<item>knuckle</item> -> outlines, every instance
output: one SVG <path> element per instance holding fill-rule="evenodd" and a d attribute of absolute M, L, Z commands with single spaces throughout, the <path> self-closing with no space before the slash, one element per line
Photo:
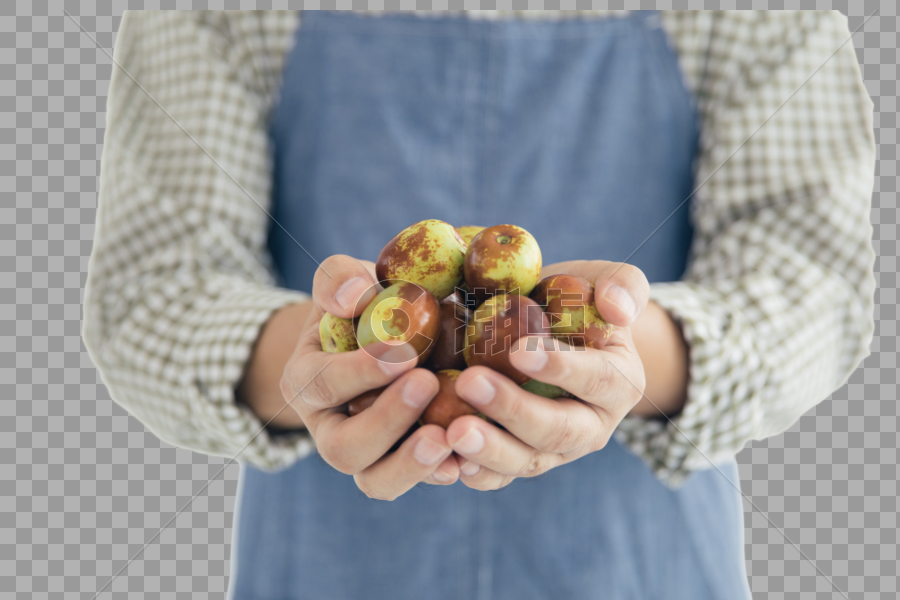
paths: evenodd
<path fill-rule="evenodd" d="M 604 427 L 600 434 L 596 436 L 593 445 L 592 443 L 591 451 L 597 451 L 601 450 L 605 448 L 609 442 L 612 436 L 612 431 L 608 428 Z"/>
<path fill-rule="evenodd" d="M 331 466 L 337 470 L 346 474 L 345 466 L 340 458 L 340 454 L 336 449 L 330 437 L 326 437 L 325 439 L 316 439 L 316 449 L 320 457 L 324 460 Z"/>
<path fill-rule="evenodd" d="M 503 476 L 499 481 L 497 485 L 492 489 L 497 490 L 504 488 L 517 478 L 510 476 Z"/>
<path fill-rule="evenodd" d="M 604 397 L 610 392 L 610 367 L 605 360 L 599 362 L 596 367 L 588 371 L 584 387 L 587 397 L 593 399 Z"/>
<path fill-rule="evenodd" d="M 632 286 L 639 288 L 648 285 L 646 277 L 642 270 L 634 265 L 624 264 L 620 269 L 619 273 L 622 281 L 625 285 Z"/>
<path fill-rule="evenodd" d="M 599 398 L 605 396 L 609 391 L 609 380 L 605 375 L 593 374 L 588 379 L 586 387 L 587 396 L 590 398 Z"/>
<path fill-rule="evenodd" d="M 561 452 L 570 434 L 569 429 L 569 418 L 565 411 L 559 411 L 557 420 L 550 428 L 548 433 L 541 445 L 540 450 L 551 452 Z"/>
<path fill-rule="evenodd" d="M 523 469 L 522 476 L 527 478 L 539 476 L 549 470 L 549 467 L 546 454 L 540 451 L 535 451 Z"/>
<path fill-rule="evenodd" d="M 612 437 L 615 426 L 615 420 L 606 410 L 595 410 L 599 421 L 599 425 L 591 430 L 591 434 L 586 440 L 586 451 L 591 452 L 601 450 L 606 447 Z"/>
<path fill-rule="evenodd" d="M 348 454 L 345 446 L 337 435 L 330 435 L 323 441 L 317 442 L 317 446 L 319 453 L 326 462 L 341 473 L 349 475 L 357 475 L 360 470 L 356 462 Z"/>
<path fill-rule="evenodd" d="M 522 400 L 514 395 L 507 404 L 503 421 L 510 423 L 510 424 L 523 422 L 527 417 L 528 409 L 526 406 L 526 402 L 520 401 Z"/>
<path fill-rule="evenodd" d="M 317 405 L 325 405 L 332 406 L 336 400 L 336 396 L 326 380 L 319 371 L 304 367 L 294 362 L 289 362 L 283 372 L 279 385 L 280 390 L 286 402 L 293 403 L 298 399 L 302 402 L 311 402 Z M 310 381 L 310 373 L 314 373 Z"/>
<path fill-rule="evenodd" d="M 334 393 L 327 381 L 321 374 L 316 374 L 313 379 L 304 385 L 298 393 L 306 400 L 312 400 L 317 404 L 328 406 L 333 406 L 336 402 L 336 398 Z"/>
<path fill-rule="evenodd" d="M 584 447 L 587 443 L 587 434 L 583 429 L 574 426 L 569 416 L 568 412 L 563 412 L 561 416 L 560 421 L 553 430 L 554 432 L 545 449 L 548 452 L 552 452 L 560 454 L 565 454 L 570 453 Z"/>
<path fill-rule="evenodd" d="M 287 369 L 283 374 L 279 383 L 279 388 L 282 395 L 285 400 L 288 401 L 293 397 L 293 388 L 292 383 L 288 375 Z"/>
<path fill-rule="evenodd" d="M 281 378 L 279 382 L 279 388 L 286 402 L 288 402 L 293 399 L 300 387 L 297 384 L 301 370 L 297 361 L 290 359 L 286 364 L 282 372 Z"/>
<path fill-rule="evenodd" d="M 641 368 L 630 378 L 634 385 L 629 385 L 633 393 L 633 400 L 636 402 L 642 398 L 646 389 L 646 375 L 644 369 Z"/>
<path fill-rule="evenodd" d="M 355 481 L 359 489 L 370 499 L 382 501 L 393 501 L 398 496 L 389 494 L 372 485 L 372 481 L 367 478 L 356 476 Z"/>
<path fill-rule="evenodd" d="M 491 491 L 501 487 L 496 477 L 490 476 L 493 474 L 486 473 L 483 468 L 482 471 L 473 476 L 466 476 L 464 483 L 469 488 L 479 491 Z"/>
<path fill-rule="evenodd" d="M 485 482 L 480 480 L 475 477 L 467 477 L 464 481 L 465 485 L 471 489 L 478 491 L 490 491 L 492 488 Z"/>

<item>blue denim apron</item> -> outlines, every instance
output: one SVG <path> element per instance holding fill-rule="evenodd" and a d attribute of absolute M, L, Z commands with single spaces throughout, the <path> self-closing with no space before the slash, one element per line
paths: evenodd
<path fill-rule="evenodd" d="M 541 243 L 545 264 L 572 259 L 624 260 L 690 194 L 698 128 L 691 98 L 682 81 L 675 56 L 654 13 L 595 20 L 488 21 L 463 18 L 305 13 L 285 69 L 282 94 L 271 123 L 275 162 L 274 217 L 317 259 L 340 253 L 373 260 L 387 239 L 413 222 L 435 217 L 458 225 L 516 223 L 531 231 Z M 459 483 L 449 487 L 419 486 L 392 503 L 369 500 L 358 491 L 352 478 L 338 473 L 314 455 L 274 475 L 244 465 L 237 523 L 233 595 L 241 599 L 568 599 L 748 599 L 743 560 L 743 514 L 738 492 L 715 470 L 697 473 L 678 491 L 667 490 L 641 461 L 615 441 L 605 449 L 531 480 L 518 480 L 498 492 L 476 492 Z M 687 206 L 682 208 L 630 259 L 653 281 L 676 281 L 683 272 L 691 238 Z M 270 231 L 270 248 L 285 287 L 309 291 L 316 264 L 277 226 Z M 734 463 L 722 467 L 726 475 L 737 482 Z"/>

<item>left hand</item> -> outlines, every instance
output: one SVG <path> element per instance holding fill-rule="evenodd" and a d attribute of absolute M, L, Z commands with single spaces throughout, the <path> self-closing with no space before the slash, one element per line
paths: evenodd
<path fill-rule="evenodd" d="M 527 338 L 520 339 L 511 349 L 511 361 L 514 367 L 542 382 L 558 385 L 580 399 L 549 399 L 526 392 L 506 377 L 486 367 L 474 367 L 464 370 L 456 382 L 457 394 L 506 428 L 507 432 L 473 415 L 456 419 L 447 430 L 447 441 L 456 453 L 460 469 L 460 479 L 470 488 L 485 490 L 502 488 L 518 477 L 532 477 L 603 448 L 620 422 L 642 397 L 645 384 L 644 368 L 628 327 L 635 321 L 648 302 L 649 285 L 642 271 L 630 265 L 603 261 L 572 261 L 543 268 L 542 277 L 557 274 L 577 275 L 591 282 L 595 288 L 595 303 L 601 316 L 616 327 L 606 346 L 601 350 L 572 347 L 551 338 L 538 338 L 542 342 L 525 351 Z"/>

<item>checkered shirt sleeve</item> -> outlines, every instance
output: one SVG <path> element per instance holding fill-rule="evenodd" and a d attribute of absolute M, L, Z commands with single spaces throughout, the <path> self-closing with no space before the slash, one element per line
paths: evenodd
<path fill-rule="evenodd" d="M 86 345 L 114 399 L 166 442 L 207 453 L 236 457 L 269 469 L 289 464 L 313 449 L 308 435 L 271 438 L 256 417 L 235 401 L 234 391 L 262 325 L 276 308 L 308 299 L 305 295 L 274 287 L 265 248 L 271 176 L 265 124 L 297 17 L 292 13 L 228 13 L 128 12 L 121 22 L 108 101 L 108 121 L 101 168 L 99 210 L 85 298 L 84 335 Z"/>
<path fill-rule="evenodd" d="M 670 485 L 679 485 L 689 473 L 733 457 L 748 441 L 772 436 L 787 430 L 801 415 L 845 382 L 867 353 L 874 329 L 874 262 L 869 215 L 875 159 L 871 101 L 863 84 L 845 17 L 836 12 L 740 13 L 667 16 L 676 45 L 695 46 L 699 27 L 710 31 L 705 56 L 697 55 L 683 69 L 695 82 L 703 126 L 692 211 L 695 233 L 691 261 L 682 282 L 652 286 L 651 296 L 680 323 L 690 350 L 688 403 L 678 417 L 670 421 L 627 419 L 616 433 Z"/>

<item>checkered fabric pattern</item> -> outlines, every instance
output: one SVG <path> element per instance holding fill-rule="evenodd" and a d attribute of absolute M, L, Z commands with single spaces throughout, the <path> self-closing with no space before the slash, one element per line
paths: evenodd
<path fill-rule="evenodd" d="M 282 61 L 296 23 L 296 13 L 137 12 L 126 16 L 118 33 L 127 42 L 116 47 L 117 67 L 112 74 L 95 242 L 85 295 L 85 342 L 115 399 L 167 442 L 214 454 L 236 456 L 264 466 L 280 466 L 310 452 L 310 438 L 272 440 L 247 407 L 237 407 L 233 394 L 260 329 L 274 309 L 308 299 L 304 295 L 274 288 L 265 255 L 271 173 L 265 123 L 279 81 Z"/>
<path fill-rule="evenodd" d="M 871 273 L 875 257 L 871 248 L 868 199 L 872 191 L 875 148 L 871 128 L 871 103 L 863 86 L 844 18 L 837 13 L 739 13 L 709 15 L 710 41 L 699 49 L 707 58 L 697 89 L 703 125 L 692 216 L 695 228 L 691 263 L 682 283 L 654 286 L 651 296 L 681 322 L 691 355 L 688 403 L 679 418 L 652 433 L 652 422 L 627 422 L 625 439 L 661 474 L 677 481 L 684 473 L 734 455 L 750 439 L 763 439 L 785 431 L 806 411 L 842 384 L 868 351 L 875 280 Z M 682 56 L 698 36 L 676 30 L 674 38 Z"/>
<path fill-rule="evenodd" d="M 223 596 L 227 581 L 232 515 L 238 467 L 222 459 L 167 446 L 111 401 L 79 339 L 81 300 L 96 221 L 97 178 L 103 142 L 111 61 L 63 13 L 65 7 L 105 49 L 113 48 L 123 3 L 20 2 L 0 5 L 0 238 L 0 441 L 0 593 L 37 598 L 78 593 L 90 598 L 135 555 L 139 555 L 100 596 Z M 837 8 L 850 15 L 851 30 L 879 8 L 853 40 L 868 91 L 874 102 L 878 158 L 871 216 L 877 260 L 876 325 L 872 353 L 841 388 L 782 435 L 752 444 L 739 455 L 747 513 L 747 563 L 751 587 L 758 598 L 835 598 L 841 595 L 779 534 L 779 528 L 851 598 L 892 598 L 897 596 L 896 219 L 896 138 L 897 24 L 895 2 L 789 2 L 777 2 L 778 8 Z M 765 1 L 667 2 L 657 8 L 767 8 Z M 252 8 L 247 2 L 194 2 L 197 8 Z M 191 7 L 191 2 L 143 2 L 145 8 Z M 541 8 L 540 3 L 497 3 L 483 8 Z M 589 8 L 586 3 L 546 2 L 544 8 Z M 420 2 L 418 8 L 448 8 L 445 2 Z M 637 3 L 611 2 L 609 8 L 637 8 Z M 321 8 L 349 7 L 351 2 L 325 3 Z M 688 79 L 698 70 L 683 62 Z M 450 8 L 477 8 L 469 1 Z"/>

